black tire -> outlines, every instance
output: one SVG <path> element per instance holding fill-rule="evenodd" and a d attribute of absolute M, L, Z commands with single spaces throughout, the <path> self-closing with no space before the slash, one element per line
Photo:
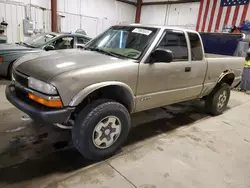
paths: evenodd
<path fill-rule="evenodd" d="M 114 154 L 122 145 L 126 140 L 131 126 L 130 121 L 130 115 L 126 108 L 122 104 L 115 102 L 111 100 L 101 99 L 102 100 L 97 100 L 86 106 L 79 114 L 76 118 L 75 124 L 72 130 L 72 139 L 75 146 L 82 155 L 86 158 L 92 160 L 100 160 L 108 157 Z M 97 147 L 94 142 L 93 137 L 94 131 L 98 123 L 104 118 L 109 116 L 114 116 L 119 119 L 121 126 L 121 130 L 119 136 L 117 136 L 116 140 L 110 147 L 103 149 Z"/>
<path fill-rule="evenodd" d="M 230 98 L 230 88 L 228 84 L 224 83 L 221 84 L 215 87 L 215 89 L 206 97 L 205 101 L 205 105 L 206 109 L 210 114 L 215 116 L 218 115 L 222 114 L 226 109 Z M 223 94 L 224 91 L 226 93 L 226 97 L 225 101 L 222 106 L 219 109 L 218 104 L 220 101 L 220 95 Z"/>

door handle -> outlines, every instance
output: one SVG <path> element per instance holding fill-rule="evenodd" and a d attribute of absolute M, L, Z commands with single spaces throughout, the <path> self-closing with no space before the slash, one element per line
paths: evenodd
<path fill-rule="evenodd" d="M 190 72 L 191 71 L 191 67 L 185 67 L 185 72 Z"/>

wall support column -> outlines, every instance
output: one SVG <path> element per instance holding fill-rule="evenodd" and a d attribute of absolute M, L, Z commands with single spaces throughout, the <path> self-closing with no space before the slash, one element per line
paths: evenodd
<path fill-rule="evenodd" d="M 136 13 L 135 23 L 140 23 L 141 13 L 142 4 L 142 0 L 137 0 L 137 4 Z"/>
<path fill-rule="evenodd" d="M 51 27 L 52 31 L 52 32 L 56 32 L 57 30 L 57 0 L 51 0 L 51 17 L 52 29 Z"/>

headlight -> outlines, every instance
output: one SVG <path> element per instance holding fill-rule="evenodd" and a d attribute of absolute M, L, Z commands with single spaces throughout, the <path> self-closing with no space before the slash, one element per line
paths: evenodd
<path fill-rule="evenodd" d="M 36 79 L 31 77 L 29 77 L 28 80 L 28 86 L 33 89 L 41 92 L 47 94 L 56 95 L 57 93 L 57 92 L 56 88 L 52 85 Z"/>

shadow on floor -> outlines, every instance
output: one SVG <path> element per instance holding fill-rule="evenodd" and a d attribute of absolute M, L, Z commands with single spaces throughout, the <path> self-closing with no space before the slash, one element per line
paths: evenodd
<path fill-rule="evenodd" d="M 52 153 L 44 157 L 39 156 L 33 157 L 19 164 L 6 167 L 0 168 L 0 183 L 9 184 L 18 183 L 35 178 L 51 175 L 57 173 L 68 173 L 88 166 L 94 163 L 83 158 L 77 150 L 73 148 L 70 141 L 70 136 L 66 136 L 64 140 L 56 141 L 49 146 L 48 142 L 40 147 L 51 147 L 54 149 Z M 136 127 L 132 128 L 128 139 L 126 145 L 130 145 L 161 134 L 166 133 L 182 126 L 186 126 L 197 121 L 208 117 L 203 108 L 200 104 L 191 105 L 188 103 L 181 103 L 183 104 L 174 105 L 158 109 L 151 110 L 146 112 L 142 115 L 138 114 L 133 115 L 132 122 L 136 122 Z M 23 148 L 18 148 L 11 146 L 9 146 L 4 153 L 9 155 L 10 159 L 13 147 L 15 148 L 15 155 L 22 151 Z M 48 135 L 44 135 L 43 139 L 47 139 Z M 160 111 L 161 116 L 157 117 Z M 70 134 L 64 132 L 63 134 L 70 135 Z M 61 149 L 60 151 L 56 151 L 57 149 Z M 59 131 L 58 134 L 62 134 Z M 2 154 L 1 152 L 0 159 Z"/>
<path fill-rule="evenodd" d="M 10 83 L 10 80 L 8 80 L 4 78 L 1 78 L 0 76 L 0 85 L 6 85 Z"/>

